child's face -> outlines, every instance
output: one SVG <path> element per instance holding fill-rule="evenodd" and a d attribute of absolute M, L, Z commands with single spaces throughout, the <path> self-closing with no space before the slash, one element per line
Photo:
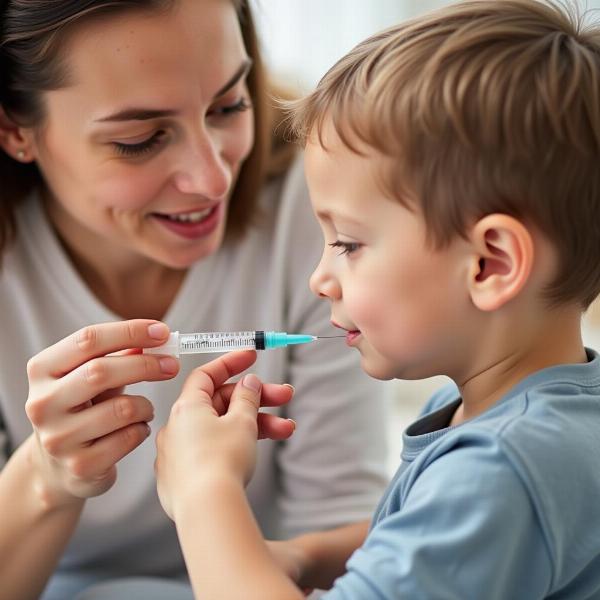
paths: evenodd
<path fill-rule="evenodd" d="M 324 234 L 325 244 L 321 261 L 311 278 L 311 287 L 314 293 L 330 300 L 332 322 L 348 331 L 347 343 L 361 352 L 363 369 L 372 376 L 382 379 L 399 378 L 414 379 L 445 372 L 451 366 L 448 359 L 461 350 L 455 345 L 470 302 L 464 287 L 469 264 L 462 240 L 457 240 L 442 251 L 431 250 L 425 243 L 425 223 L 417 209 L 411 212 L 397 201 L 386 197 L 377 181 L 379 170 L 389 160 L 371 149 L 366 157 L 361 157 L 344 146 L 335 135 L 326 140 L 327 151 L 315 141 L 306 146 L 306 171 L 313 207 Z"/>

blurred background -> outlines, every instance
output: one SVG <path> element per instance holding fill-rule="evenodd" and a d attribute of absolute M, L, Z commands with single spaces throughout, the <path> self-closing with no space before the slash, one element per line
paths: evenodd
<path fill-rule="evenodd" d="M 377 31 L 411 17 L 451 3 L 457 0 L 251 0 L 266 64 L 276 81 L 283 83 L 300 93 L 309 92 L 333 63 L 360 41 Z M 415 417 L 431 393 L 449 380 L 442 376 L 418 381 L 393 381 L 386 384 L 390 410 L 389 429 L 390 451 L 388 466 L 391 475 L 400 461 L 402 431 Z M 584 320 L 584 341 L 588 346 L 600 349 L 600 306 L 597 301 Z M 588 20 L 600 21 L 600 0 L 579 0 L 578 7 Z"/>

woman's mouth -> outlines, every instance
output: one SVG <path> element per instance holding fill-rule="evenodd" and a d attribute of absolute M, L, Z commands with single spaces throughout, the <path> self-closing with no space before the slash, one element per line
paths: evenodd
<path fill-rule="evenodd" d="M 223 214 L 222 203 L 199 210 L 177 213 L 152 213 L 151 217 L 164 228 L 180 237 L 193 240 L 210 235 L 216 229 L 220 222 Z"/>

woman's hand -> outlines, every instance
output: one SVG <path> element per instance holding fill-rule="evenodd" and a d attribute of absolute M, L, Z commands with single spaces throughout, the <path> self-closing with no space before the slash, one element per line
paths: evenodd
<path fill-rule="evenodd" d="M 153 419 L 153 406 L 145 397 L 123 394 L 123 386 L 143 381 L 159 381 L 173 378 L 179 370 L 178 361 L 172 357 L 141 354 L 141 348 L 157 346 L 166 341 L 169 331 L 165 324 L 154 321 L 140 319 L 89 326 L 67 337 L 33 357 L 28 363 L 29 395 L 25 408 L 34 429 L 34 441 L 31 453 L 32 466 L 39 472 L 39 492 L 46 502 L 55 506 L 98 495 L 109 489 L 116 479 L 116 463 L 145 440 L 150 431 L 147 423 Z"/>
<path fill-rule="evenodd" d="M 185 382 L 181 395 L 173 406 L 168 423 L 157 435 L 157 457 L 155 466 L 159 498 L 168 515 L 174 519 L 175 506 L 178 502 L 191 497 L 204 485 L 219 481 L 233 481 L 243 486 L 249 481 L 255 468 L 257 440 L 263 438 L 282 440 L 292 435 L 295 425 L 292 421 L 271 414 L 258 412 L 259 406 L 279 406 L 288 402 L 293 394 L 293 387 L 286 385 L 262 384 L 255 375 L 247 375 L 236 384 L 226 382 L 252 365 L 256 359 L 255 351 L 242 351 L 227 354 L 194 370 Z"/>

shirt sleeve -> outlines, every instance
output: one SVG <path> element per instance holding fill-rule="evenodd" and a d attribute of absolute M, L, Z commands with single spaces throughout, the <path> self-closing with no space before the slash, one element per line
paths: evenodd
<path fill-rule="evenodd" d="M 356 351 L 347 347 L 343 339 L 331 339 L 289 348 L 288 380 L 295 388 L 294 400 L 286 407 L 286 416 L 295 420 L 298 426 L 291 439 L 282 444 L 277 453 L 280 492 L 278 499 L 283 534 L 287 536 L 310 530 L 331 528 L 371 517 L 387 483 L 386 392 L 386 385 L 369 377 L 360 368 L 360 356 Z M 323 238 L 311 209 L 301 169 L 295 168 L 284 194 L 280 230 L 286 232 L 275 252 L 286 253 L 285 263 L 288 274 L 288 330 L 307 332 L 317 335 L 333 335 L 337 333 L 330 323 L 330 304 L 310 293 L 308 280 L 318 261 L 323 248 Z"/>
<path fill-rule="evenodd" d="M 504 600 L 508 598 L 544 599 L 550 590 L 552 569 L 547 543 L 526 487 L 517 473 L 495 445 L 460 448 L 438 458 L 418 475 L 403 499 L 401 508 L 381 520 L 373 529 L 363 547 L 352 556 L 347 566 L 347 574 L 337 580 L 332 590 L 324 596 L 327 600 L 390 599 L 416 599 L 463 600 L 467 598 L 485 598 L 489 600 Z"/>

